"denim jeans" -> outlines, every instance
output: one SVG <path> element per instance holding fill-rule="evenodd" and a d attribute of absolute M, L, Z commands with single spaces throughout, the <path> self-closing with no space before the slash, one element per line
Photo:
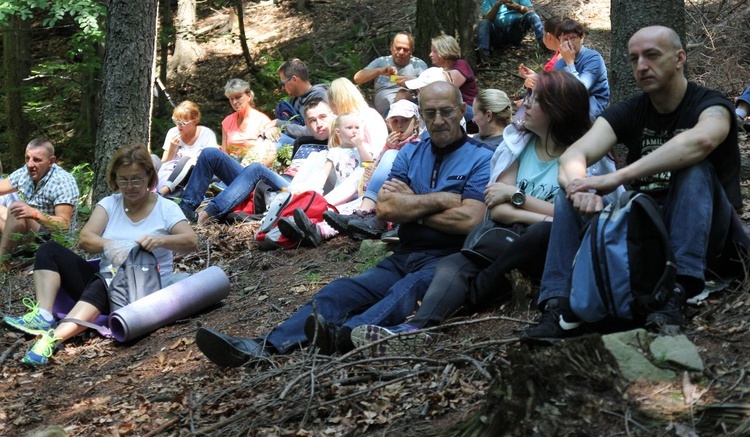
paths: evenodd
<path fill-rule="evenodd" d="M 737 104 L 738 106 L 740 102 L 744 102 L 750 105 L 750 87 L 748 87 L 737 99 L 736 105 Z"/>
<path fill-rule="evenodd" d="M 215 175 L 228 186 L 244 168 L 237 161 L 221 150 L 217 148 L 207 148 L 202 151 L 197 160 L 196 164 L 185 188 L 182 198 L 181 207 L 193 211 L 200 205 L 204 198 L 206 190 Z"/>
<path fill-rule="evenodd" d="M 398 154 L 398 150 L 392 149 L 384 152 L 380 159 L 376 168 L 367 185 L 367 188 L 363 194 L 363 198 L 368 198 L 376 202 L 377 202 L 377 195 L 379 190 L 388 178 L 393 164 Z"/>
<path fill-rule="evenodd" d="M 513 21 L 509 28 L 504 28 L 500 23 L 491 21 L 484 19 L 480 20 L 477 30 L 478 36 L 478 45 L 480 49 L 486 53 L 489 53 L 490 45 L 498 45 L 503 43 L 520 44 L 524 36 L 527 31 L 533 29 L 537 41 L 541 42 L 543 37 L 543 26 L 540 16 L 534 11 L 529 11 L 520 19 Z"/>
<path fill-rule="evenodd" d="M 330 322 L 351 328 L 367 324 L 390 326 L 396 325 L 402 322 L 415 311 L 433 277 L 436 264 L 447 253 L 397 253 L 386 258 L 372 268 L 355 277 L 337 279 L 324 287 L 306 304 L 287 320 L 272 330 L 264 339 L 283 355 L 308 342 L 304 332 L 304 325 L 307 317 L 313 313 L 313 303 L 320 315 Z"/>
<path fill-rule="evenodd" d="M 263 180 L 270 185 L 272 189 L 278 190 L 289 185 L 289 181 L 285 178 L 259 163 L 252 163 L 244 168 L 224 190 L 211 200 L 204 210 L 211 217 L 222 217 L 229 213 L 250 195 L 259 181 Z"/>
<path fill-rule="evenodd" d="M 733 210 L 720 184 L 713 167 L 709 162 L 704 160 L 692 166 L 673 172 L 671 177 L 669 192 L 662 206 L 662 211 L 676 260 L 678 276 L 686 276 L 702 282 L 705 278 L 705 272 L 709 262 L 719 255 L 727 241 Z M 566 199 L 564 190 L 560 190 L 555 200 L 555 213 L 538 302 L 540 310 L 547 299 L 560 297 L 569 298 L 572 273 L 572 263 L 579 247 L 581 230 L 584 224 L 590 217 L 584 218 L 577 214 L 570 201 Z"/>

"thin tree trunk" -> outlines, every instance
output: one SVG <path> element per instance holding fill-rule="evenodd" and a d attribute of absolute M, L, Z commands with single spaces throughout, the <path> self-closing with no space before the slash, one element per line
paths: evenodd
<path fill-rule="evenodd" d="M 10 161 L 6 163 L 6 167 L 10 172 L 22 165 L 28 133 L 27 124 L 24 120 L 23 109 L 25 99 L 23 93 L 23 79 L 28 76 L 30 69 L 29 38 L 29 22 L 15 15 L 10 17 L 8 27 L 3 33 L 3 64 L 5 100 L 5 114 L 7 119 L 8 133 L 8 146 L 10 153 Z"/>
<path fill-rule="evenodd" d="M 115 151 L 121 146 L 136 143 L 149 144 L 150 121 L 151 121 L 158 0 L 144 0 L 135 2 L 127 0 L 108 0 L 107 23 L 105 51 L 102 73 L 103 82 L 101 112 L 96 145 L 94 165 L 95 170 L 94 193 L 94 202 L 110 193 L 106 184 L 106 169 Z"/>
<path fill-rule="evenodd" d="M 246 62 L 248 71 L 255 71 L 255 66 L 250 54 L 249 49 L 247 45 L 245 29 L 244 24 L 244 17 L 243 0 L 236 0 L 236 4 L 238 23 L 240 42 L 244 58 Z"/>
<path fill-rule="evenodd" d="M 160 10 L 161 22 L 159 38 L 160 43 L 159 70 L 159 76 L 161 83 L 166 86 L 167 80 L 169 53 L 169 44 L 175 33 L 173 25 L 170 0 L 161 0 L 160 5 Z M 158 94 L 157 107 L 157 117 L 167 117 L 167 97 L 161 89 Z"/>

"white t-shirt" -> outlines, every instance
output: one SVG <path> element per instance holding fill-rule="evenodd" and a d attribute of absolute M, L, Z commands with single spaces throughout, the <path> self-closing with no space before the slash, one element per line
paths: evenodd
<path fill-rule="evenodd" d="M 125 213 L 122 193 L 116 193 L 102 199 L 98 204 L 108 213 L 108 222 L 101 237 L 112 240 L 136 240 L 145 235 L 169 235 L 172 229 L 178 222 L 186 220 L 184 215 L 176 203 L 159 196 L 150 215 L 138 222 L 133 222 Z M 160 275 L 164 276 L 172 272 L 173 255 L 172 251 L 162 248 L 152 250 L 160 265 Z M 105 278 L 112 276 L 111 271 L 112 262 L 103 255 L 99 269 Z"/>
<path fill-rule="evenodd" d="M 174 160 L 178 160 L 184 157 L 196 158 L 204 148 L 211 147 L 218 147 L 215 133 L 210 129 L 204 126 L 198 126 L 198 137 L 191 146 L 180 140 Z M 164 151 L 168 150 L 171 142 L 174 137 L 179 135 L 179 129 L 175 126 L 169 130 L 165 138 L 163 149 Z"/>

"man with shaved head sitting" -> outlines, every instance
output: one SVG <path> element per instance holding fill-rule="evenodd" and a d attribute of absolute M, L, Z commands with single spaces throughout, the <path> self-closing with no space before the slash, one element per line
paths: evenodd
<path fill-rule="evenodd" d="M 582 333 L 582 324 L 572 313 L 569 302 L 573 260 L 580 244 L 580 230 L 586 218 L 603 209 L 602 196 L 622 185 L 650 194 L 660 204 L 676 260 L 676 287 L 661 308 L 654 308 L 645 318 L 645 325 L 660 328 L 685 324 L 685 299 L 703 292 L 707 271 L 740 274 L 726 271 L 732 264 L 727 259 L 738 259 L 734 242 L 747 245 L 748 239 L 736 214 L 742 207 L 740 187 L 740 158 L 732 103 L 721 94 L 688 81 L 684 73 L 686 53 L 677 34 L 668 27 L 652 26 L 641 29 L 632 36 L 628 45 L 628 55 L 636 81 L 643 93 L 604 111 L 587 134 L 568 148 L 559 161 L 559 180 L 561 188 L 555 202 L 554 218 L 538 304 L 543 316 L 538 326 L 525 330 L 521 341 L 548 341 Z M 601 159 L 618 143 L 625 144 L 628 150 L 626 166 L 610 174 L 586 177 L 586 167 Z"/>

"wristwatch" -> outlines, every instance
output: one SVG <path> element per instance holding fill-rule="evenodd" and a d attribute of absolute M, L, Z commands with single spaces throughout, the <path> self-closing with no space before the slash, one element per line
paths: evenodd
<path fill-rule="evenodd" d="M 510 200 L 511 204 L 517 208 L 519 208 L 525 203 L 526 197 L 526 196 L 523 190 L 519 189 L 511 196 Z"/>

